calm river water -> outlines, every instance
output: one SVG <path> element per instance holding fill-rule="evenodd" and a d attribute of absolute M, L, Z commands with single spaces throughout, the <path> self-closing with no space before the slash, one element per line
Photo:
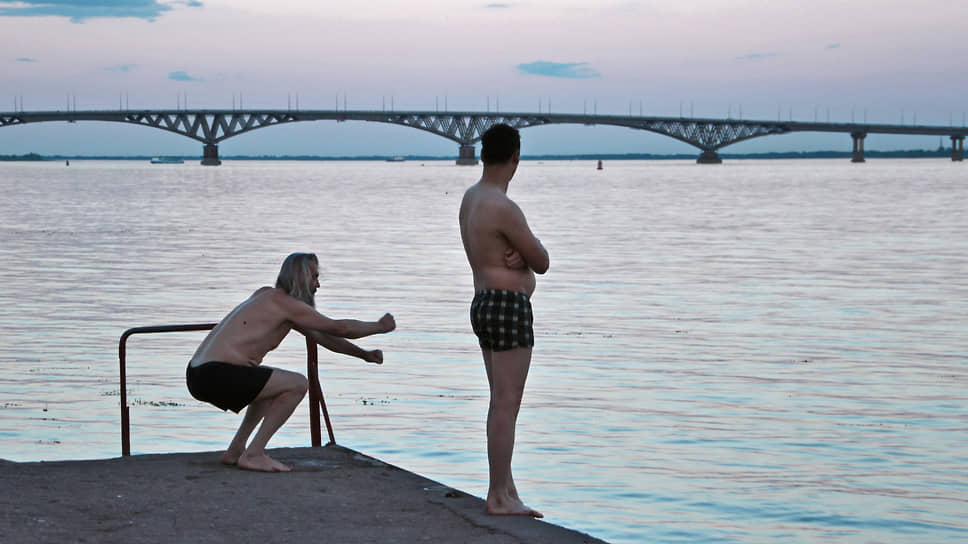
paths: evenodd
<path fill-rule="evenodd" d="M 732 161 L 714 167 L 685 162 L 611 162 L 598 172 L 591 162 L 524 162 L 509 190 L 550 252 L 552 265 L 534 296 L 537 344 L 518 429 L 514 468 L 522 497 L 552 521 L 616 543 L 813 543 L 820 542 L 947 543 L 968 537 L 968 164 L 934 160 Z M 339 443 L 480 496 L 486 492 L 486 379 L 466 312 L 473 291 L 456 224 L 459 199 L 480 170 L 446 163 L 228 162 L 219 168 L 122 162 L 0 164 L 0 458 L 21 461 L 98 458 L 120 456 L 117 344 L 123 330 L 135 326 L 216 321 L 259 286 L 272 283 L 285 254 L 314 250 L 321 258 L 322 278 L 316 304 L 327 316 L 375 319 L 388 310 L 397 317 L 398 331 L 359 342 L 387 353 L 383 367 L 322 352 L 321 379 Z M 184 387 L 184 367 L 204 332 L 135 336 L 129 343 L 129 395 L 134 453 L 216 450 L 228 444 L 239 418 L 194 401 Z M 305 372 L 305 349 L 301 335 L 292 334 L 266 363 Z M 270 445 L 309 445 L 306 402 Z"/>

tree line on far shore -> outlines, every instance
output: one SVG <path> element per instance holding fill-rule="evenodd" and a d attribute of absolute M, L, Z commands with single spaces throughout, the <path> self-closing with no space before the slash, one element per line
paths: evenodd
<path fill-rule="evenodd" d="M 664 154 L 634 153 L 616 154 L 602 153 L 600 154 L 526 155 L 521 158 L 527 160 L 695 160 L 696 154 Z M 798 159 L 821 158 L 843 158 L 852 156 L 851 151 L 805 151 L 738 153 L 730 153 L 721 150 L 719 154 L 724 159 Z M 222 160 L 268 160 L 339 161 L 381 161 L 396 157 L 377 155 L 355 156 L 277 155 L 236 155 L 234 156 L 222 156 Z M 59 155 L 45 156 L 35 153 L 29 153 L 22 155 L 0 155 L 0 161 L 60 161 L 73 159 L 84 160 L 149 160 L 151 156 L 77 156 Z M 951 156 L 951 148 L 940 147 L 934 150 L 919 149 L 886 151 L 866 150 L 864 154 L 869 158 L 922 158 Z M 411 161 L 453 161 L 453 156 L 406 155 L 403 159 Z M 188 160 L 201 159 L 201 156 L 181 156 L 172 156 Z"/>
<path fill-rule="evenodd" d="M 0 161 L 38 161 L 47 160 L 42 156 L 35 153 L 29 153 L 22 155 L 0 155 Z"/>

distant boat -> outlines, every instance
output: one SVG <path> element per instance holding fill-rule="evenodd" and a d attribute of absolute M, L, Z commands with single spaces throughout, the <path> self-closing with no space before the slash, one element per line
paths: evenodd
<path fill-rule="evenodd" d="M 183 159 L 176 157 L 155 157 L 150 160 L 150 164 L 183 164 Z"/>
<path fill-rule="evenodd" d="M 394 156 L 396 157 L 388 158 L 387 157 L 386 162 L 403 162 L 405 161 L 405 157 L 401 156 Z"/>

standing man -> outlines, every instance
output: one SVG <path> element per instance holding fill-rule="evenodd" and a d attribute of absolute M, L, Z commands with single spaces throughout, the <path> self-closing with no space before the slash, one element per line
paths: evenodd
<path fill-rule="evenodd" d="M 391 332 L 395 327 L 394 318 L 388 312 L 379 321 L 365 322 L 349 319 L 333 320 L 315 311 L 314 295 L 318 286 L 318 258 L 312 253 L 292 253 L 283 263 L 274 288 L 262 287 L 228 314 L 209 334 L 195 352 L 186 371 L 187 387 L 194 398 L 237 413 L 248 406 L 238 431 L 221 459 L 222 463 L 249 470 L 269 472 L 288 472 L 291 467 L 269 457 L 264 451 L 268 441 L 288 419 L 307 392 L 308 382 L 302 374 L 260 365 L 264 356 L 277 347 L 294 327 L 328 350 L 357 357 L 368 362 L 383 364 L 383 353 L 379 350 L 365 350 L 345 339 Z M 249 436 L 261 421 L 261 426 L 252 441 L 246 446 Z"/>
<path fill-rule="evenodd" d="M 483 134 L 481 154 L 483 173 L 481 179 L 464 193 L 459 215 L 460 229 L 464 248 L 473 273 L 475 295 L 471 304 L 470 315 L 472 327 L 479 340 L 490 388 L 490 402 L 487 419 L 487 442 L 490 478 L 485 512 L 494 515 L 527 515 L 542 518 L 541 513 L 525 505 L 520 499 L 512 477 L 511 467 L 516 421 L 530 364 L 534 338 L 530 298 L 535 288 L 535 273 L 544 274 L 549 266 L 549 254 L 531 231 L 521 210 L 505 193 L 520 161 L 520 137 L 517 130 L 505 124 L 496 124 Z"/>

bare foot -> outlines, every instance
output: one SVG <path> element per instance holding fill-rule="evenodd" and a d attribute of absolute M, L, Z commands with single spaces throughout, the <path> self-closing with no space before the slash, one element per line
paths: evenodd
<path fill-rule="evenodd" d="M 246 470 L 268 472 L 289 472 L 293 468 L 271 458 L 264 453 L 260 455 L 248 455 L 244 454 L 238 458 L 236 465 L 240 468 Z"/>
<path fill-rule="evenodd" d="M 530 516 L 536 518 L 543 518 L 543 514 L 538 511 L 526 506 L 523 502 L 518 499 L 506 499 L 501 501 L 488 499 L 485 508 L 485 512 L 490 515 L 515 515 Z"/>
<path fill-rule="evenodd" d="M 232 466 L 236 465 L 243 452 L 244 451 L 235 451 L 227 450 L 221 458 L 220 462 L 223 464 Z"/>
<path fill-rule="evenodd" d="M 272 458 L 268 458 L 278 472 L 287 472 L 292 471 L 292 466 L 282 463 Z"/>

